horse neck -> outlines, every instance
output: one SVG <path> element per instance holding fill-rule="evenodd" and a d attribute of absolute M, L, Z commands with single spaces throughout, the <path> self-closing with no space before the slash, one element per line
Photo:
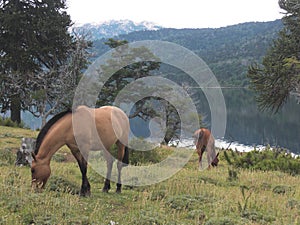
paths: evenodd
<path fill-rule="evenodd" d="M 70 115 L 66 115 L 59 120 L 54 124 L 52 126 L 47 133 L 44 138 L 39 148 L 39 151 L 36 157 L 42 160 L 44 160 L 50 163 L 50 161 L 52 157 L 62 146 L 66 144 L 66 140 L 67 140 L 72 131 L 71 125 L 72 119 Z"/>

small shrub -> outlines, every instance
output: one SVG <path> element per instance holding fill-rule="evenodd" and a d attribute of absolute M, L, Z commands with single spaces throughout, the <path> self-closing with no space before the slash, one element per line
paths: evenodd
<path fill-rule="evenodd" d="M 202 210 L 196 209 L 194 210 L 192 210 L 187 213 L 187 218 L 189 219 L 198 220 L 199 222 L 201 221 L 203 222 L 206 216 L 204 212 Z"/>
<path fill-rule="evenodd" d="M 238 176 L 238 172 L 232 169 L 228 169 L 228 176 L 227 180 L 231 182 L 236 181 L 239 179 Z"/>
<path fill-rule="evenodd" d="M 220 217 L 216 218 L 212 218 L 208 220 L 205 224 L 206 225 L 236 225 L 237 223 L 237 221 L 231 218 L 227 217 Z"/>
<path fill-rule="evenodd" d="M 166 215 L 161 213 L 158 211 L 154 211 L 153 209 L 149 210 L 148 210 L 142 209 L 144 210 L 141 210 L 138 216 L 134 218 L 134 220 L 130 222 L 130 224 L 137 225 L 143 224 L 144 225 L 157 225 L 172 224 L 176 224 L 175 222 L 171 221 L 166 221 L 168 220 Z"/>
<path fill-rule="evenodd" d="M 130 149 L 130 154 L 129 158 L 130 164 L 136 165 L 147 164 L 153 164 L 158 163 L 162 161 L 163 157 L 160 153 L 160 150 L 153 144 L 143 140 L 144 139 L 133 139 L 131 142 L 130 146 L 134 146 L 132 147 L 136 149 Z"/>
<path fill-rule="evenodd" d="M 242 154 L 231 150 L 229 153 L 226 150 L 224 153 L 224 157 L 228 164 L 236 168 L 252 169 L 256 170 L 269 171 L 280 171 L 288 173 L 292 175 L 296 175 L 300 174 L 300 158 L 294 158 L 289 154 L 285 151 L 281 149 L 273 149 L 267 148 L 261 152 L 256 150 Z"/>
<path fill-rule="evenodd" d="M 253 222 L 260 224 L 269 224 L 276 220 L 276 218 L 272 216 L 265 213 L 263 213 L 255 211 L 244 211 L 241 216 L 247 219 L 252 221 Z"/>
<path fill-rule="evenodd" d="M 32 225 L 36 224 L 33 218 L 33 215 L 30 213 L 26 212 L 22 214 L 22 220 L 23 224 Z"/>
<path fill-rule="evenodd" d="M 21 209 L 22 209 L 23 204 L 22 203 L 20 199 L 13 199 L 9 201 L 8 200 L 6 207 L 11 213 L 15 213 L 19 211 Z"/>
<path fill-rule="evenodd" d="M 166 197 L 166 193 L 168 193 L 164 190 L 158 190 L 154 191 L 151 195 L 151 198 L 150 198 L 152 201 L 161 200 Z"/>
<path fill-rule="evenodd" d="M 25 128 L 25 126 L 24 122 L 21 122 L 19 125 L 18 123 L 13 121 L 9 118 L 6 118 L 4 119 L 0 117 L 0 126 L 4 126 L 17 128 L 17 127 L 21 128 Z"/>
<path fill-rule="evenodd" d="M 11 165 L 13 165 L 14 164 L 16 159 L 16 155 L 9 149 L 3 149 L 5 150 L 0 150 L 0 166 Z"/>
<path fill-rule="evenodd" d="M 48 225 L 55 224 L 55 220 L 56 220 L 54 215 L 37 215 L 37 217 L 36 215 L 32 224 L 39 224 Z"/>
<path fill-rule="evenodd" d="M 18 124 L 12 121 L 11 119 L 8 118 L 4 119 L 3 121 L 3 118 L 0 122 L 2 126 L 13 127 L 18 127 Z"/>
<path fill-rule="evenodd" d="M 291 193 L 292 191 L 292 187 L 288 186 L 280 185 L 277 186 L 273 188 L 273 193 L 278 194 L 284 194 Z"/>
<path fill-rule="evenodd" d="M 131 141 L 129 151 L 129 163 L 132 165 L 146 165 L 153 164 L 161 162 L 164 158 L 164 154 L 162 154 L 162 150 L 159 148 L 155 147 L 155 145 L 146 141 L 145 140 L 136 138 Z M 110 151 L 112 155 L 115 159 L 117 159 L 118 151 L 117 145 L 113 145 L 113 146 Z M 102 152 L 99 153 L 102 154 Z"/>
<path fill-rule="evenodd" d="M 6 184 L 10 186 L 15 186 L 20 185 L 19 180 L 20 182 L 21 175 L 16 171 L 18 170 L 12 170 L 7 176 L 6 180 Z"/>
<path fill-rule="evenodd" d="M 242 217 L 249 219 L 249 220 L 258 222 L 259 221 L 262 219 L 262 215 L 255 211 L 243 211 L 241 214 Z"/>
<path fill-rule="evenodd" d="M 271 190 L 272 186 L 271 184 L 264 182 L 263 182 L 260 187 L 261 190 L 267 191 Z"/>
<path fill-rule="evenodd" d="M 51 191 L 62 192 L 64 192 L 72 194 L 79 194 L 79 192 L 77 184 L 75 184 L 69 181 L 62 177 L 53 176 L 49 181 L 48 185 L 48 189 Z"/>
<path fill-rule="evenodd" d="M 299 200 L 291 199 L 287 202 L 287 208 L 293 209 L 296 208 L 300 210 L 300 201 Z"/>
<path fill-rule="evenodd" d="M 191 208 L 193 203 L 192 204 L 193 200 L 187 196 L 171 196 L 173 197 L 169 197 L 166 203 L 167 206 L 173 209 L 180 210 L 185 210 Z"/>
<path fill-rule="evenodd" d="M 214 199 L 209 197 L 203 196 L 196 196 L 184 195 L 180 195 L 178 196 L 172 196 L 168 197 L 165 203 L 165 205 L 173 209 L 180 210 L 189 210 L 189 211 L 193 210 L 198 209 L 199 205 L 213 202 L 214 200 Z"/>
<path fill-rule="evenodd" d="M 62 154 L 57 153 L 53 155 L 52 159 L 57 162 L 64 162 L 66 160 L 64 155 Z"/>

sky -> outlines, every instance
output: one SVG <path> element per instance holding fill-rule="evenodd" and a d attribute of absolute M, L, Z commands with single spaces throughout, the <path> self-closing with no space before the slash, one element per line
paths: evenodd
<path fill-rule="evenodd" d="M 272 21 L 276 19 L 282 18 L 283 14 L 278 5 L 278 0 L 183 0 L 112 0 L 67 0 L 68 13 L 70 14 L 72 21 L 79 25 L 86 23 L 98 23 L 110 20 L 120 20 L 127 19 L 135 22 L 148 21 L 167 28 L 215 28 L 247 22 L 251 22 Z"/>

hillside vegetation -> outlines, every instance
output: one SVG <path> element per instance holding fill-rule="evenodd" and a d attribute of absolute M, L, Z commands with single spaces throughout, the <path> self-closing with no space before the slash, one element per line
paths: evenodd
<path fill-rule="evenodd" d="M 116 39 L 127 40 L 130 42 L 144 40 L 157 40 L 173 42 L 183 46 L 194 52 L 204 60 L 213 71 L 220 82 L 227 85 L 247 85 L 248 83 L 246 76 L 248 66 L 254 61 L 260 62 L 272 42 L 277 36 L 278 32 L 282 29 L 282 23 L 280 19 L 272 22 L 256 22 L 245 23 L 221 28 L 211 29 L 213 28 L 201 29 L 162 29 L 154 31 L 143 31 L 133 32 L 128 34 L 115 37 Z M 110 49 L 104 44 L 107 41 L 104 39 L 94 41 L 94 50 L 96 53 L 96 58 Z"/>
<path fill-rule="evenodd" d="M 41 193 L 34 193 L 30 187 L 30 167 L 14 167 L 15 156 L 14 152 L 19 148 L 21 136 L 34 137 L 38 134 L 34 131 L 17 128 L 0 127 L 0 184 L 1 188 L 0 203 L 0 224 L 149 224 L 282 224 L 300 224 L 300 182 L 299 175 L 291 175 L 281 172 L 269 172 L 241 169 L 228 165 L 223 154 L 218 168 L 202 171 L 197 170 L 197 156 L 193 156 L 188 164 L 178 173 L 168 180 L 154 185 L 143 187 L 124 187 L 123 194 L 116 194 L 112 189 L 110 193 L 102 193 L 103 178 L 90 168 L 88 172 L 88 176 L 92 187 L 92 196 L 88 198 L 82 198 L 78 196 L 81 179 L 81 175 L 77 165 L 72 159 L 69 152 L 66 148 L 58 152 L 51 162 L 52 174 L 45 190 Z M 168 147 L 159 151 L 171 151 Z"/>

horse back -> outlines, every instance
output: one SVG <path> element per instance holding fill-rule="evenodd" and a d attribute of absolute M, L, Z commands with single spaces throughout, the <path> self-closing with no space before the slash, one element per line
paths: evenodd
<path fill-rule="evenodd" d="M 214 143 L 214 139 L 211 133 L 208 129 L 204 128 L 202 128 L 196 131 L 195 132 L 193 136 L 197 139 L 196 141 L 196 145 L 197 149 L 200 149 L 200 151 L 203 146 L 207 146 L 213 141 Z"/>
<path fill-rule="evenodd" d="M 91 150 L 99 150 L 104 149 L 108 150 L 112 145 L 118 141 L 120 141 L 126 146 L 128 142 L 129 128 L 129 121 L 127 115 L 120 109 L 116 107 L 111 106 L 107 106 L 95 109 L 90 108 L 83 106 L 79 106 L 76 110 L 74 114 L 73 123 L 74 128 L 74 133 L 76 140 L 79 145 L 84 145 Z"/>
<path fill-rule="evenodd" d="M 95 119 L 98 132 L 100 134 L 105 136 L 105 138 L 109 138 L 109 136 L 115 137 L 115 141 L 120 140 L 123 144 L 127 145 L 128 143 L 129 127 L 129 120 L 126 114 L 120 109 L 116 107 L 112 106 L 105 106 L 95 110 Z"/>

